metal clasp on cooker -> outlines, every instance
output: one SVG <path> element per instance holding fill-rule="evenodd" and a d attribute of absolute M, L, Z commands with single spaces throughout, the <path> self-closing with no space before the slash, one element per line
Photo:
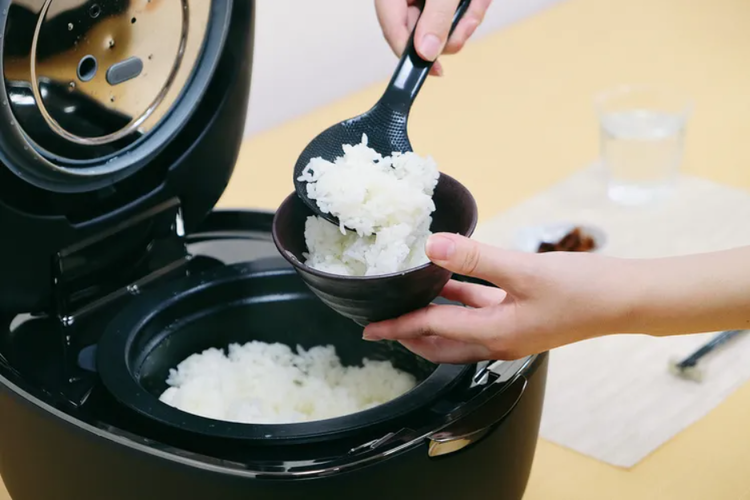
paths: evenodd
<path fill-rule="evenodd" d="M 452 423 L 428 437 L 429 442 L 428 455 L 434 458 L 454 453 L 480 441 L 515 408 L 525 391 L 527 384 L 527 380 L 522 374 L 511 380 L 505 380 L 492 370 L 497 364 L 487 364 L 479 368 L 473 382 L 476 387 L 487 384 L 482 390 L 471 399 L 452 412 Z"/>

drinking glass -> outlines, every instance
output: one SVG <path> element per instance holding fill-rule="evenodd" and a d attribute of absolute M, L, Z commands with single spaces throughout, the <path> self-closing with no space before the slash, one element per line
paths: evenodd
<path fill-rule="evenodd" d="M 595 101 L 600 127 L 600 152 L 607 178 L 607 194 L 612 201 L 626 205 L 640 205 L 663 199 L 674 190 L 678 178 L 684 151 L 686 125 L 691 112 L 691 103 L 684 97 L 667 89 L 649 86 L 624 86 L 600 94 Z"/>

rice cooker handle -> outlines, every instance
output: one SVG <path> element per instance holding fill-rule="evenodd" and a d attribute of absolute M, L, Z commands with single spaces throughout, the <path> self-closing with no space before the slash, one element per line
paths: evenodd
<path fill-rule="evenodd" d="M 380 102 L 398 112 L 406 114 L 410 109 L 412 104 L 428 75 L 434 63 L 421 58 L 414 47 L 414 30 L 408 41 L 401 59 L 393 76 Z M 451 35 L 471 4 L 471 0 L 461 0 L 455 12 L 450 31 Z"/>
<path fill-rule="evenodd" d="M 484 437 L 515 408 L 525 391 L 527 384 L 527 379 L 521 375 L 507 387 L 497 382 L 485 390 L 497 393 L 480 395 L 483 402 L 476 405 L 461 417 L 447 427 L 429 437 L 428 455 L 432 458 L 451 454 L 479 441 Z"/>

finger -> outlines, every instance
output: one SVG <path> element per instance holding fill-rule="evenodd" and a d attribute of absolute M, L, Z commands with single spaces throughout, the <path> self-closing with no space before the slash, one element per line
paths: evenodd
<path fill-rule="evenodd" d="M 500 289 L 478 284 L 461 282 L 454 280 L 450 280 L 446 285 L 441 292 L 441 296 L 446 299 L 452 301 L 476 308 L 487 307 L 500 304 L 506 298 L 506 292 Z"/>
<path fill-rule="evenodd" d="M 408 20 L 407 24 L 409 33 L 413 33 L 422 12 L 424 1 L 414 1 L 410 0 L 411 5 L 408 10 Z M 429 73 L 431 76 L 442 77 L 444 73 L 443 67 L 439 60 L 436 60 L 431 68 Z"/>
<path fill-rule="evenodd" d="M 473 0 L 470 5 L 466 13 L 450 37 L 443 51 L 446 54 L 454 54 L 460 51 L 468 40 L 483 21 L 487 11 L 493 0 Z"/>
<path fill-rule="evenodd" d="M 405 25 L 396 24 L 389 21 L 389 16 L 393 13 L 384 11 L 389 9 L 388 0 L 376 0 L 376 8 L 381 25 L 386 39 L 395 55 L 401 57 L 420 17 L 422 7 L 420 2 L 409 0 L 409 4 L 406 10 L 406 18 Z M 444 72 L 442 64 L 436 60 L 430 71 L 430 75 L 439 77 L 443 76 Z M 386 26 L 390 27 L 397 26 L 393 29 L 386 34 Z"/>
<path fill-rule="evenodd" d="M 466 343 L 434 336 L 416 338 L 400 341 L 402 345 L 415 354 L 434 363 L 457 364 L 470 363 L 487 360 L 491 357 L 491 352 L 483 346 L 476 344 Z"/>
<path fill-rule="evenodd" d="M 422 14 L 417 24 L 414 40 L 417 53 L 424 59 L 428 61 L 435 61 L 442 51 L 447 41 L 454 14 L 458 6 L 459 0 L 426 0 Z"/>
<path fill-rule="evenodd" d="M 478 278 L 495 284 L 512 293 L 512 287 L 515 283 L 519 283 L 532 271 L 528 263 L 529 255 L 519 252 L 509 251 L 483 244 L 459 235 L 447 233 L 437 233 L 430 237 L 425 248 L 428 258 L 437 265 L 458 274 Z"/>
<path fill-rule="evenodd" d="M 442 77 L 444 74 L 443 66 L 438 59 L 437 61 L 435 61 L 430 71 L 430 75 L 435 76 Z"/>
<path fill-rule="evenodd" d="M 363 332 L 363 338 L 367 340 L 398 340 L 411 339 L 433 335 L 464 342 L 481 343 L 490 339 L 499 329 L 498 323 L 502 323 L 501 312 L 493 308 L 471 309 L 462 306 L 446 305 L 436 306 L 432 305 L 402 316 L 398 318 L 368 325 Z"/>
<path fill-rule="evenodd" d="M 421 15 L 423 6 L 423 2 L 416 2 L 409 0 L 409 6 L 407 10 L 407 28 L 410 36 L 413 33 Z"/>
<path fill-rule="evenodd" d="M 410 12 L 411 9 L 404 0 L 375 0 L 375 5 L 377 17 L 385 38 L 393 52 L 399 57 L 403 54 L 404 49 L 411 33 L 413 24 L 409 25 L 409 16 L 415 17 Z"/>

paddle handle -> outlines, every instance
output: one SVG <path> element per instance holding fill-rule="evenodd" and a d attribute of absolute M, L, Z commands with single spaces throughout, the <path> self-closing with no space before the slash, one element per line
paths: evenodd
<path fill-rule="evenodd" d="M 416 26 L 409 39 L 403 54 L 391 80 L 382 97 L 380 102 L 400 113 L 408 114 L 411 107 L 430 71 L 434 63 L 421 58 L 415 49 L 414 42 Z M 471 4 L 471 0 L 461 0 L 454 15 L 449 36 L 452 34 Z"/>

